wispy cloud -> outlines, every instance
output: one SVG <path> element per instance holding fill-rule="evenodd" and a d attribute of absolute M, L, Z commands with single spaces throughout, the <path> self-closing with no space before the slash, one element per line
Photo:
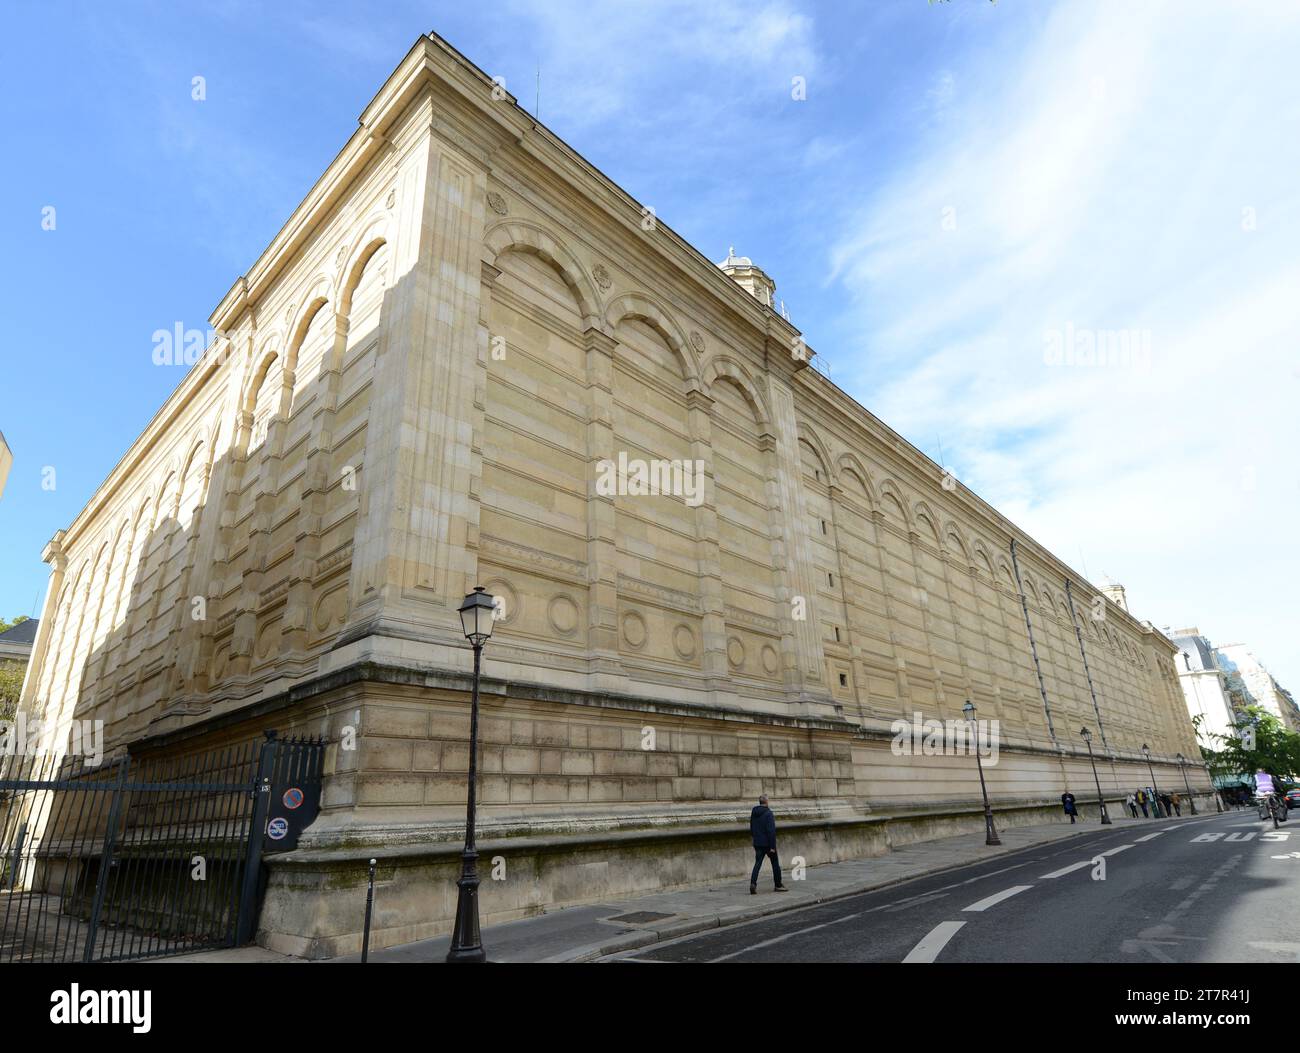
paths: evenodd
<path fill-rule="evenodd" d="M 602 7 L 597 17 L 586 0 L 508 0 L 504 18 L 527 23 L 535 61 L 542 70 L 542 117 L 559 128 L 575 134 L 606 125 L 656 126 L 710 119 L 696 104 L 697 87 L 721 87 L 730 98 L 739 84 L 752 96 L 770 94 L 775 83 L 789 87 L 791 76 L 812 76 L 818 68 L 810 18 L 800 10 L 801 5 L 780 0 L 764 0 L 748 5 L 727 5 L 698 0 L 668 0 L 653 4 L 619 4 Z M 530 108 L 535 95 L 532 78 L 525 78 L 516 95 Z"/>
<path fill-rule="evenodd" d="M 1137 613 L 1156 621 L 1198 623 L 1206 630 L 1248 639 L 1298 681 L 1297 624 L 1288 590 L 1261 585 L 1298 578 L 1293 528 L 1300 506 L 1297 346 L 1300 341 L 1300 198 L 1293 174 L 1300 169 L 1300 125 L 1290 89 L 1300 31 L 1298 12 L 1264 4 L 1233 7 L 1151 4 L 1061 6 L 1013 61 L 973 58 L 930 90 L 941 116 L 910 164 L 896 171 L 830 251 L 830 265 L 867 350 L 837 380 L 864 389 L 873 411 L 930 451 L 939 440 L 962 480 L 1069 560 L 1082 550 L 1092 572 L 1126 580 Z M 1111 333 L 1145 343 L 1150 356 L 1090 365 L 1085 342 Z M 1070 362 L 1055 352 L 1077 338 Z"/>

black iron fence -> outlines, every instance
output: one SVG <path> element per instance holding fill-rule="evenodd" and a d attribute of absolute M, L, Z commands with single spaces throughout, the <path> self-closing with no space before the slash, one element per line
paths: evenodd
<path fill-rule="evenodd" d="M 88 769 L 80 758 L 37 755 L 0 758 L 0 962 L 131 960 L 235 945 L 253 939 L 264 881 L 263 852 L 287 849 L 318 811 L 323 743 L 315 739 L 279 740 L 269 733 L 265 740 L 187 756 L 139 761 L 126 757 Z"/>

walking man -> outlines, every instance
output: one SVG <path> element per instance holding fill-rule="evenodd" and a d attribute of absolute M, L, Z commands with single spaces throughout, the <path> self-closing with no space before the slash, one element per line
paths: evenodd
<path fill-rule="evenodd" d="M 788 891 L 782 884 L 776 844 L 776 825 L 774 813 L 768 806 L 768 799 L 766 795 L 762 795 L 751 813 L 750 827 L 755 856 L 755 862 L 751 873 L 750 888 L 751 895 L 758 893 L 756 887 L 764 857 L 770 858 L 774 877 L 775 891 L 781 892 Z"/>
<path fill-rule="evenodd" d="M 1138 816 L 1138 810 L 1134 793 L 1130 792 L 1127 796 L 1125 802 L 1132 818 L 1136 819 Z"/>
<path fill-rule="evenodd" d="M 1077 810 L 1074 795 L 1067 790 L 1061 796 L 1064 812 L 1069 818 L 1072 825 L 1076 823 Z"/>

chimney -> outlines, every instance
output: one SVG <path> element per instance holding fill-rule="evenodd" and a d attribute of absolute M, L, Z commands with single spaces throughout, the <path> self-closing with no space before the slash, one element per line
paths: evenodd
<path fill-rule="evenodd" d="M 752 263 L 750 257 L 736 257 L 733 246 L 729 251 L 728 257 L 718 265 L 723 271 L 762 304 L 770 308 L 775 308 L 775 283 L 766 273 Z"/>

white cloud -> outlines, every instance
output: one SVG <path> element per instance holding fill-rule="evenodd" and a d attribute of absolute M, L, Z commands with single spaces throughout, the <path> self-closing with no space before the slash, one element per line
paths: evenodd
<path fill-rule="evenodd" d="M 1071 563 L 1125 582 L 1134 614 L 1160 624 L 1197 624 L 1214 638 L 1247 640 L 1284 683 L 1300 688 L 1294 525 L 1300 515 L 1300 375 L 1300 260 L 1295 253 L 1300 216 L 1300 124 L 1292 99 L 1300 13 L 1268 5 L 1143 4 L 1061 6 L 1010 63 L 1005 53 L 970 60 L 930 92 L 941 112 L 913 164 L 895 174 L 830 252 L 831 273 L 848 294 L 868 351 L 858 362 L 837 362 L 839 382 L 856 372 L 872 411 L 928 450 L 938 438 L 962 480 Z M 1151 368 L 1045 364 L 1047 334 L 1068 329 L 1149 331 Z M 1242 229 L 1247 207 L 1258 217 L 1255 229 Z"/>
<path fill-rule="evenodd" d="M 526 37 L 533 43 L 541 73 L 541 117 L 566 134 L 613 123 L 631 127 L 676 124 L 685 121 L 694 126 L 710 121 L 708 107 L 700 108 L 699 95 L 723 85 L 732 99 L 739 84 L 753 93 L 770 94 L 773 85 L 784 84 L 787 93 L 792 76 L 811 77 L 818 68 L 810 20 L 787 0 L 768 0 L 746 5 L 725 5 L 703 0 L 668 0 L 653 4 L 613 4 L 594 12 L 590 0 L 509 0 L 506 17 L 531 23 Z M 532 77 L 515 92 L 522 105 L 531 110 L 535 95 Z M 673 90 L 655 90 L 669 84 Z"/>

